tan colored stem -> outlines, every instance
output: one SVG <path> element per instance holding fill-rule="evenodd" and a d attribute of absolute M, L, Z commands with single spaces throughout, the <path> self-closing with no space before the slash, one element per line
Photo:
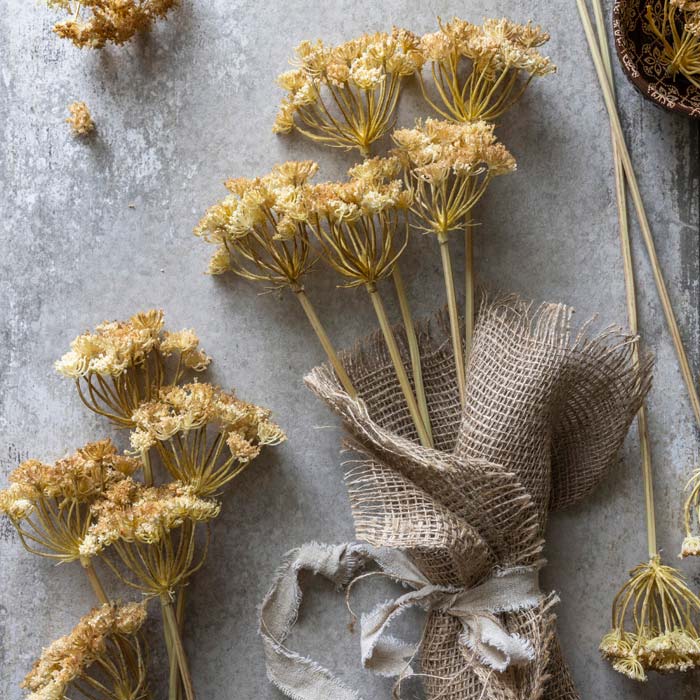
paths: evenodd
<path fill-rule="evenodd" d="M 99 602 L 104 605 L 109 603 L 110 601 L 94 568 L 92 560 L 88 558 L 81 558 L 80 561 L 86 573 L 88 579 Z"/>
<path fill-rule="evenodd" d="M 347 373 L 339 359 L 327 334 L 314 308 L 303 289 L 291 289 L 299 301 L 326 354 L 328 359 L 339 378 L 345 390 L 352 398 L 356 398 L 357 394 Z"/>
<path fill-rule="evenodd" d="M 465 332 L 465 343 L 464 352 L 465 362 L 468 362 L 472 347 L 475 312 L 474 256 L 473 245 L 473 232 L 471 218 L 469 214 L 465 222 L 465 310 L 464 316 Z"/>
<path fill-rule="evenodd" d="M 461 341 L 458 309 L 447 234 L 441 231 L 438 236 L 448 307 L 451 335 L 459 394 L 461 404 L 464 405 L 465 399 L 465 377 L 464 358 Z"/>
<path fill-rule="evenodd" d="M 372 301 L 396 374 L 407 404 L 421 443 L 425 447 L 430 447 L 430 439 L 421 417 L 417 402 L 410 385 L 409 379 L 403 364 L 397 344 L 395 339 L 381 298 L 375 286 L 369 283 L 366 288 Z"/>
<path fill-rule="evenodd" d="M 182 687 L 179 681 L 179 670 L 176 656 L 170 653 L 169 689 L 169 700 L 178 700 L 181 696 L 181 691 Z M 183 586 L 178 592 L 176 606 L 176 618 L 180 632 L 182 634 L 184 618 L 185 596 L 185 589 Z"/>
<path fill-rule="evenodd" d="M 432 446 L 434 445 L 430 420 L 422 373 L 421 358 L 415 327 L 411 313 L 403 279 L 397 264 L 392 273 L 409 347 L 416 396 L 421 416 Z"/>
<path fill-rule="evenodd" d="M 176 658 L 179 667 L 186 698 L 188 700 L 195 700 L 195 695 L 188 663 L 187 658 L 182 641 L 181 635 L 173 604 L 168 594 L 161 595 L 161 604 L 164 624 L 170 637 L 173 654 Z"/>
<path fill-rule="evenodd" d="M 657 290 L 676 351 L 682 375 L 687 388 L 692 408 L 697 422 L 700 427 L 700 401 L 670 299 L 661 270 L 651 231 L 629 153 L 625 141 L 616 106 L 615 100 L 596 41 L 592 24 L 584 0 L 577 0 L 577 4 L 609 115 L 611 124 L 619 150 L 619 154 L 626 176 L 639 221 L 641 231 L 650 261 Z"/>
<path fill-rule="evenodd" d="M 611 132 L 620 238 L 625 282 L 627 314 L 630 331 L 635 335 L 639 333 L 634 265 L 632 257 L 626 197 L 625 175 L 620 153 L 620 149 L 611 123 Z M 637 418 L 645 496 L 645 508 L 647 528 L 648 552 L 651 560 L 657 553 L 657 547 L 650 437 L 645 406 L 641 405 Z M 611 93 L 615 99 L 615 91 L 610 52 L 600 0 L 594 0 L 593 4 L 599 47 Z M 639 348 L 634 345 L 634 362 L 639 367 Z"/>

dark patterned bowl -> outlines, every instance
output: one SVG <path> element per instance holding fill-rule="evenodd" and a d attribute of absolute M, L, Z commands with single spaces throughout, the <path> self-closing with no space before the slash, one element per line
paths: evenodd
<path fill-rule="evenodd" d="M 646 7 L 650 2 L 656 12 L 662 13 L 665 0 L 615 0 L 613 15 L 613 30 L 616 49 L 625 74 L 637 89 L 648 99 L 667 110 L 700 119 L 700 90 L 679 74 L 674 78 L 666 74 L 665 67 L 661 61 L 658 40 L 651 32 L 646 15 Z"/>

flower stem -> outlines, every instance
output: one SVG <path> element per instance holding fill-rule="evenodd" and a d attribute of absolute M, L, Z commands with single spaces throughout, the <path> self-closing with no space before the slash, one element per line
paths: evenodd
<path fill-rule="evenodd" d="M 399 267 L 395 265 L 393 272 L 393 278 L 408 342 L 411 360 L 414 383 L 421 416 L 432 446 L 434 444 L 433 439 L 427 402 L 422 374 L 421 359 L 417 336 L 403 280 Z"/>
<path fill-rule="evenodd" d="M 459 319 L 453 275 L 447 234 L 441 231 L 438 235 L 448 306 L 448 310 L 452 342 L 460 401 L 464 406 L 465 398 L 465 378 L 464 359 L 460 334 Z"/>
<path fill-rule="evenodd" d="M 169 698 L 176 700 L 181 697 L 181 685 L 179 681 L 178 667 L 177 660 L 174 654 L 171 654 L 170 659 L 169 689 Z M 185 596 L 185 589 L 183 586 L 178 592 L 176 606 L 176 617 L 180 633 L 182 633 L 184 620 Z"/>
<path fill-rule="evenodd" d="M 625 175 L 620 148 L 611 119 L 611 132 L 620 240 L 623 263 L 629 329 L 634 336 L 638 334 L 638 318 L 634 267 L 632 257 L 626 196 Z M 658 554 L 655 523 L 655 512 L 650 437 L 645 407 L 643 403 L 638 412 L 637 418 L 645 496 L 648 551 L 651 560 Z M 610 53 L 600 0 L 595 0 L 593 4 L 596 22 L 599 48 L 611 94 L 615 101 L 615 93 Z M 636 343 L 633 350 L 633 362 L 639 367 L 639 351 Z"/>
<path fill-rule="evenodd" d="M 465 221 L 465 234 L 464 238 L 465 246 L 465 311 L 464 315 L 465 333 L 465 344 L 464 351 L 465 363 L 467 363 L 472 349 L 475 312 L 474 258 L 473 249 L 473 232 L 472 227 L 471 216 L 469 213 Z"/>
<path fill-rule="evenodd" d="M 185 692 L 185 696 L 187 700 L 195 700 L 195 695 L 188 663 L 187 658 L 182 641 L 181 635 L 173 604 L 168 594 L 163 594 L 161 597 L 161 603 L 164 625 L 166 630 L 166 634 L 169 634 L 173 653 L 177 660 Z"/>
<path fill-rule="evenodd" d="M 85 571 L 89 581 L 98 600 L 102 604 L 107 604 L 110 602 L 108 597 L 95 570 L 91 559 L 81 557 L 80 561 Z"/>
<path fill-rule="evenodd" d="M 374 284 L 367 284 L 366 288 L 372 301 L 396 374 L 407 404 L 421 443 L 425 447 L 430 447 L 430 439 L 422 420 L 416 399 L 412 391 L 408 377 L 402 361 L 398 347 L 388 320 L 382 300 Z"/>
<path fill-rule="evenodd" d="M 345 390 L 353 399 L 357 397 L 357 393 L 333 346 L 313 306 L 302 288 L 292 288 L 292 290 L 299 301 L 329 360 L 339 379 Z"/>

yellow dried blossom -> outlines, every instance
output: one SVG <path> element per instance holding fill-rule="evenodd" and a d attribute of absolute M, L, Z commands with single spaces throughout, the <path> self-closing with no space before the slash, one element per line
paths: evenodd
<path fill-rule="evenodd" d="M 144 604 L 131 603 L 126 605 L 106 604 L 84 616 L 70 633 L 58 639 L 46 648 L 22 683 L 22 687 L 30 691 L 27 700 L 64 700 L 75 692 L 97 700 L 146 700 L 149 696 L 146 681 L 145 664 L 138 635 L 146 618 L 146 609 Z"/>
<path fill-rule="evenodd" d="M 414 129 L 401 129 L 394 132 L 393 138 L 397 146 L 396 153 L 401 160 L 414 190 L 413 212 L 424 222 L 423 230 L 444 234 L 461 226 L 465 218 L 482 195 L 493 177 L 512 172 L 516 169 L 516 162 L 504 145 L 498 142 L 494 134 L 494 125 L 485 122 L 457 123 L 432 119 L 428 119 L 423 123 L 419 122 Z"/>
<path fill-rule="evenodd" d="M 660 5 L 647 4 L 646 14 L 649 27 L 658 40 L 658 49 L 655 49 L 666 68 L 667 74 L 674 78 L 680 74 L 700 90 L 700 3 L 696 0 L 666 0 Z"/>
<path fill-rule="evenodd" d="M 488 19 L 480 26 L 455 17 L 451 22 L 440 23 L 439 31 L 421 36 L 419 48 L 425 62 L 430 65 L 431 77 L 437 92 L 436 96 L 429 95 L 422 73 L 417 71 L 425 99 L 443 118 L 459 122 L 497 119 L 517 101 L 534 77 L 547 75 L 555 71 L 555 65 L 537 49 L 549 40 L 549 35 L 540 28 L 529 22 L 523 26 L 505 19 Z"/>
<path fill-rule="evenodd" d="M 376 285 L 377 281 L 391 274 L 397 260 L 405 248 L 406 242 L 405 214 L 411 205 L 412 199 L 410 190 L 405 189 L 400 179 L 390 179 L 400 174 L 400 162 L 395 158 L 384 159 L 374 158 L 348 170 L 349 180 L 342 182 L 330 182 L 308 186 L 307 191 L 310 212 L 309 225 L 322 246 L 324 260 L 347 280 L 345 286 Z"/>
<path fill-rule="evenodd" d="M 248 179 L 238 178 L 227 181 L 226 186 L 231 194 L 208 210 L 196 228 L 195 235 L 218 247 L 208 269 L 211 274 L 218 274 L 230 270 L 247 279 L 267 282 L 276 287 L 288 286 L 295 288 L 300 287 L 302 278 L 312 267 L 314 260 L 311 255 L 307 227 L 308 209 L 305 191 L 306 183 L 317 173 L 318 165 L 312 161 L 291 161 L 277 166 L 264 177 Z"/>
<path fill-rule="evenodd" d="M 73 134 L 77 136 L 86 136 L 95 130 L 95 125 L 88 108 L 85 102 L 80 102 L 76 101 L 69 105 L 68 109 L 70 113 L 70 117 L 65 120 L 71 127 Z"/>
<path fill-rule="evenodd" d="M 155 447 L 162 461 L 172 477 L 190 486 L 196 494 L 205 497 L 216 493 L 246 467 L 260 452 L 263 446 L 277 445 L 286 439 L 284 432 L 270 420 L 270 411 L 239 399 L 232 394 L 206 383 L 194 383 L 163 389 L 158 400 L 142 404 L 132 417 L 136 426 L 130 438 L 134 449 L 142 451 Z"/>
<path fill-rule="evenodd" d="M 320 41 L 313 43 L 306 41 L 297 46 L 292 63 L 296 68 L 279 75 L 278 83 L 288 93 L 282 102 L 273 130 L 277 133 L 287 133 L 295 129 L 310 138 L 335 147 L 358 148 L 366 157 L 373 142 L 388 132 L 393 125 L 402 79 L 421 69 L 423 61 L 417 36 L 406 30 L 394 28 L 391 34 L 384 33 L 366 34 L 337 46 L 329 46 Z"/>
<path fill-rule="evenodd" d="M 697 530 L 697 523 L 700 517 L 700 469 L 694 471 L 686 486 L 686 490 L 690 492 L 684 506 L 685 538 L 682 544 L 680 556 L 684 558 L 688 556 L 700 556 L 700 538 L 692 531 Z"/>
<path fill-rule="evenodd" d="M 120 45 L 126 43 L 138 32 L 149 31 L 155 21 L 166 16 L 169 10 L 177 4 L 177 0 L 46 0 L 47 6 L 65 11 L 69 18 L 59 22 L 54 26 L 53 31 L 62 38 L 67 38 L 80 48 L 103 48 L 108 42 Z"/>
<path fill-rule="evenodd" d="M 75 380 L 80 397 L 90 409 L 123 427 L 131 427 L 130 415 L 140 402 L 154 398 L 163 385 L 180 381 L 186 369 L 201 372 L 209 365 L 210 359 L 199 346 L 199 340 L 192 330 L 171 334 L 163 330 L 164 322 L 163 312 L 156 309 L 136 314 L 126 321 L 105 322 L 97 326 L 94 332 L 87 332 L 77 337 L 71 344 L 71 350 L 55 363 L 55 370 L 64 376 Z M 165 356 L 177 355 L 177 363 L 172 378 L 168 379 Z"/>
<path fill-rule="evenodd" d="M 10 487 L 0 492 L 0 513 L 9 517 L 18 532 L 21 542 L 30 552 L 61 561 L 79 560 L 81 546 L 91 522 L 90 504 L 108 488 L 135 473 L 141 466 L 141 461 L 119 454 L 110 439 L 88 444 L 71 455 L 51 465 L 34 460 L 25 461 L 9 475 Z"/>

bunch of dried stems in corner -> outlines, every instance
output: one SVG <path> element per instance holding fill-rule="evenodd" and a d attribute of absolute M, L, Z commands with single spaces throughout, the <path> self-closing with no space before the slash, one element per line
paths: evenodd
<path fill-rule="evenodd" d="M 56 363 L 57 372 L 72 380 L 84 405 L 116 426 L 130 431 L 130 450 L 122 455 L 110 439 L 93 442 L 52 464 L 34 460 L 25 461 L 10 474 L 10 486 L 0 492 L 0 510 L 14 526 L 22 544 L 32 553 L 59 563 L 79 562 L 91 584 L 99 607 L 87 614 L 72 631 L 46 648 L 23 683 L 32 700 L 65 700 L 77 695 L 96 700 L 144 700 L 153 697 L 147 679 L 147 652 L 154 642 L 142 634 L 148 601 L 156 599 L 161 605 L 164 638 L 170 659 L 168 700 L 196 698 L 182 635 L 187 631 L 185 591 L 191 578 L 205 562 L 212 521 L 221 513 L 220 499 L 229 483 L 259 455 L 263 447 L 280 444 L 286 436 L 270 418 L 270 412 L 191 376 L 205 371 L 210 362 L 193 331 L 165 332 L 162 311 L 151 310 L 123 322 L 107 322 L 73 340 L 70 351 Z M 111 599 L 105 573 L 113 584 L 120 583 L 138 593 L 141 603 L 120 604 Z"/>

